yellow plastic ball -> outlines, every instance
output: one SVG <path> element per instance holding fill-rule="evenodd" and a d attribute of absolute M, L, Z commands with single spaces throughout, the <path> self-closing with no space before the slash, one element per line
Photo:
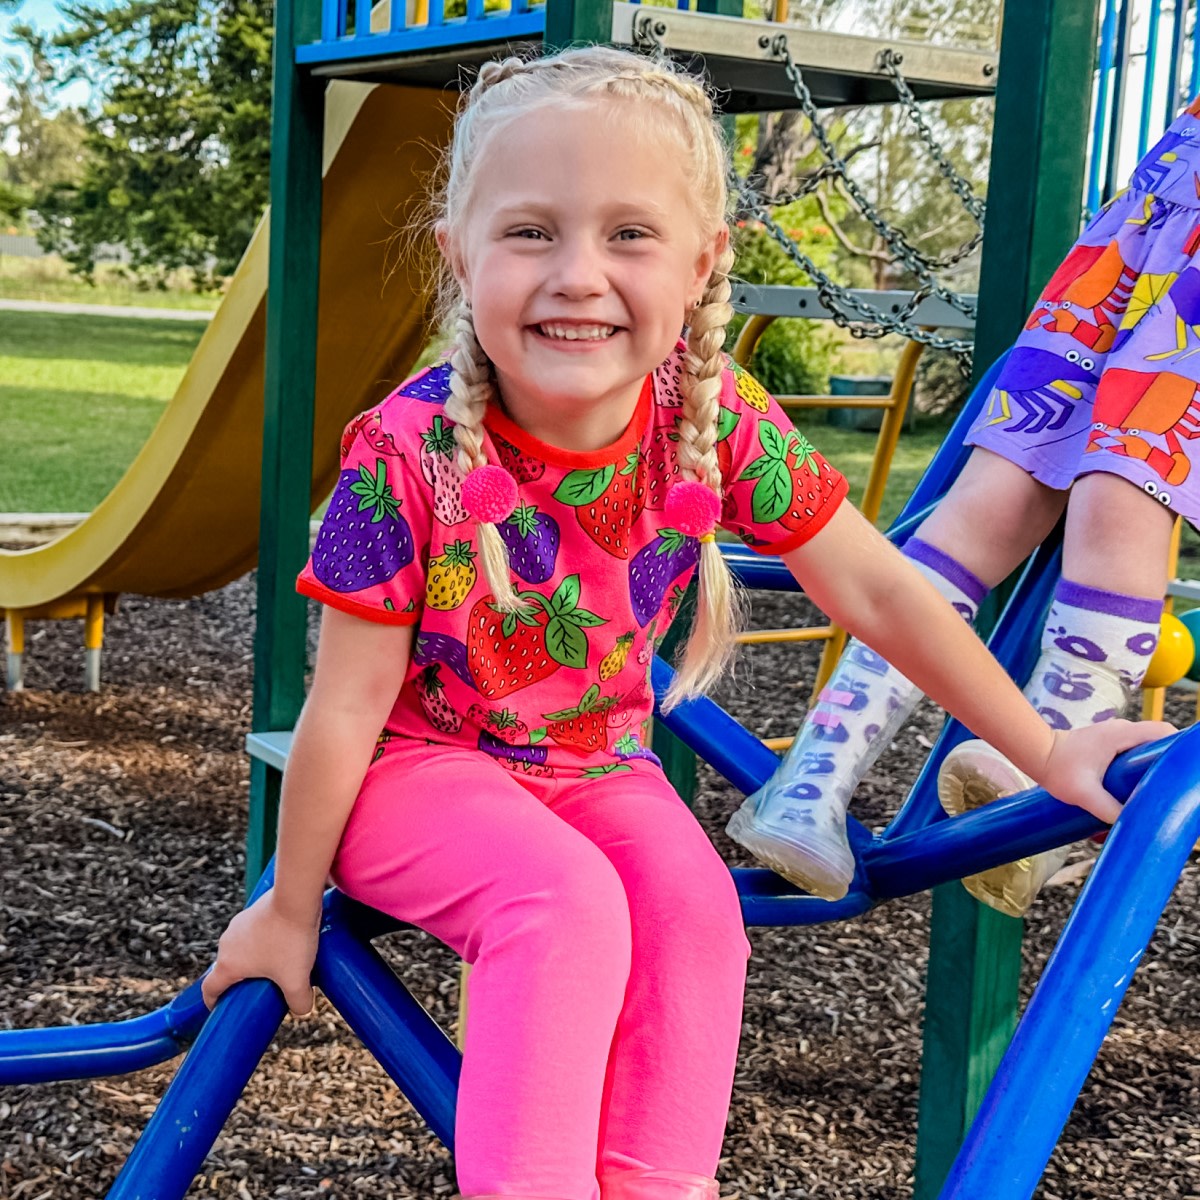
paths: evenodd
<path fill-rule="evenodd" d="M 1159 643 L 1147 669 L 1143 684 L 1143 688 L 1160 688 L 1170 686 L 1185 676 L 1195 660 L 1196 648 L 1192 635 L 1183 622 L 1172 614 L 1164 613 L 1162 617 Z"/>

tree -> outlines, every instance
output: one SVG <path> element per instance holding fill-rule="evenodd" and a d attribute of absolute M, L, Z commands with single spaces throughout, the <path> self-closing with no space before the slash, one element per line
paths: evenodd
<path fill-rule="evenodd" d="M 167 274 L 183 267 L 191 272 L 198 287 L 213 287 L 234 268 L 266 203 L 269 144 L 272 9 L 269 0 L 124 0 L 111 8 L 102 3 L 70 3 L 63 9 L 70 25 L 52 40 L 58 82 L 84 77 L 100 98 L 86 141 L 88 157 L 80 180 L 40 191 L 36 202 L 46 222 L 44 241 L 86 276 L 93 272 L 101 243 L 120 243 L 130 251 L 132 269 L 160 285 Z"/>

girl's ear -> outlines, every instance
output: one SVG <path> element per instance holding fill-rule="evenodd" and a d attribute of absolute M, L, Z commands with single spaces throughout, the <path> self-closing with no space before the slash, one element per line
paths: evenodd
<path fill-rule="evenodd" d="M 709 282 L 716 265 L 729 243 L 729 230 L 727 225 L 723 224 L 716 234 L 704 240 L 696 262 L 695 294 L 702 296 Z"/>
<path fill-rule="evenodd" d="M 434 229 L 435 239 L 440 252 L 447 263 L 460 286 L 466 295 L 468 282 L 463 258 L 458 248 L 458 244 L 451 238 L 447 224 L 443 221 L 438 221 Z"/>

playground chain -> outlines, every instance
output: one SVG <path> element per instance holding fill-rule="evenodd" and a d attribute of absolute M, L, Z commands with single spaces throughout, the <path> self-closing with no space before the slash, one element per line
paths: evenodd
<path fill-rule="evenodd" d="M 240 899 L 247 762 L 242 746 L 249 713 L 253 576 L 187 603 L 127 597 L 109 628 L 104 692 L 79 693 L 76 630 L 53 623 L 32 630 L 27 693 L 0 695 L 0 1021 L 10 1027 L 121 1019 L 162 1004 L 209 963 L 218 935 Z M 721 1176 L 725 1198 L 908 1200 L 929 905 L 926 896 L 890 903 L 855 921 L 810 929 L 754 929 L 743 1041 Z M 311 1020 L 286 1023 L 192 1189 L 193 1196 L 441 1200 L 454 1193 L 450 1161 L 369 1056 L 325 1004 Z M 1043 1200 L 1094 1200 L 1148 1196 L 1188 1196 L 1200 1192 L 1200 935 L 1194 930 L 1200 875 L 1185 872 L 1044 1179 Z M 0 1200 L 81 1200 L 104 1193 L 176 1066 L 167 1065 L 131 1076 L 6 1090 L 0 1096 Z M 811 670 L 817 655 L 789 645 L 744 649 L 737 680 L 719 699 L 764 735 L 791 733 L 808 692 L 808 678 L 795 679 L 798 658 Z M 403 932 L 384 945 L 414 993 L 447 1027 L 455 1018 L 458 974 L 451 954 L 419 934 Z M 870 823 L 881 822 L 926 755 L 939 718 L 927 705 L 865 781 L 857 811 Z M 1078 889 L 1051 888 L 1029 923 L 1027 978 L 1036 978 Z M 721 830 L 738 797 L 704 769 L 697 813 L 729 861 L 740 862 Z M 795 614 L 795 596 L 758 596 L 754 623 L 770 627 Z"/>

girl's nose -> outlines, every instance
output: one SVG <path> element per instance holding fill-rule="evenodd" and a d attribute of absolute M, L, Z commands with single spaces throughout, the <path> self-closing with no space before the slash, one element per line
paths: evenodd
<path fill-rule="evenodd" d="M 589 239 L 568 239 L 560 244 L 559 252 L 555 257 L 555 268 L 551 282 L 552 289 L 558 294 L 574 299 L 602 294 L 608 287 L 603 250 Z"/>

